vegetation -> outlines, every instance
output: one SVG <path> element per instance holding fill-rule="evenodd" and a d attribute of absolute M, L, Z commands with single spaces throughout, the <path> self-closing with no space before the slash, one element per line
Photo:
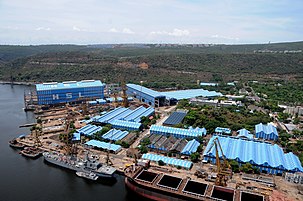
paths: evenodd
<path fill-rule="evenodd" d="M 284 81 L 277 82 L 260 83 L 256 83 L 251 85 L 255 91 L 257 93 L 264 97 L 264 95 L 270 101 L 278 102 L 283 103 L 298 104 L 302 104 L 303 96 L 303 83 L 301 82 L 289 82 L 288 80 L 284 80 Z"/>
<path fill-rule="evenodd" d="M 166 164 L 161 160 L 159 160 L 158 163 L 159 166 L 164 166 Z"/>
<path fill-rule="evenodd" d="M 190 156 L 191 161 L 196 162 L 198 161 L 200 157 L 200 153 L 198 152 L 194 152 L 196 153 L 192 153 Z"/>
<path fill-rule="evenodd" d="M 249 79 L 268 80 L 269 74 L 276 79 L 302 79 L 303 75 L 303 53 L 291 54 L 268 54 L 254 53 L 254 50 L 264 47 L 274 50 L 297 49 L 303 49 L 303 42 L 294 43 L 263 45 L 217 45 L 209 47 L 180 47 L 160 48 L 153 45 L 138 46 L 139 47 L 106 48 L 95 46 L 74 46 L 70 45 L 36 46 L 0 46 L 0 79 L 4 80 L 25 81 L 39 82 L 72 80 L 91 79 L 100 79 L 106 82 L 120 82 L 122 78 L 134 83 L 138 83 L 142 80 L 146 81 L 144 85 L 157 88 L 180 88 L 199 87 L 196 83 L 197 80 L 223 82 L 231 80 L 245 80 Z M 147 64 L 147 68 L 140 68 L 142 63 Z M 225 90 L 231 90 L 227 85 Z"/>
<path fill-rule="evenodd" d="M 272 121 L 268 115 L 261 112 L 256 112 L 252 113 L 248 110 L 243 107 L 238 108 L 233 106 L 220 108 L 216 108 L 211 106 L 204 106 L 190 105 L 187 101 L 183 100 L 178 103 L 178 108 L 188 109 L 189 111 L 184 119 L 183 123 L 185 127 L 191 126 L 196 127 L 205 127 L 209 133 L 213 133 L 216 127 L 220 126 L 221 127 L 227 127 L 233 130 L 238 130 L 242 128 L 245 128 L 249 130 L 253 130 L 255 125 L 259 123 L 266 123 Z"/>

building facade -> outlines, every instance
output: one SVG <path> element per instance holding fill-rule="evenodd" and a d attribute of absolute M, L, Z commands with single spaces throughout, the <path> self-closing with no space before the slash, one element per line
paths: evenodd
<path fill-rule="evenodd" d="M 39 84 L 36 85 L 36 89 L 38 102 L 39 105 L 51 105 L 64 103 L 75 102 L 79 102 L 85 100 L 95 99 L 100 98 L 104 98 L 104 84 L 99 80 L 84 80 L 79 82 L 75 81 L 70 81 L 59 83 L 55 82 Z"/>

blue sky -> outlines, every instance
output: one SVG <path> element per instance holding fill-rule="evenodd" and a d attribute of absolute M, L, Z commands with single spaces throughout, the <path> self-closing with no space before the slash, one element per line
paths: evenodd
<path fill-rule="evenodd" d="M 54 0 L 50 1 L 34 0 L 0 0 L 0 44 L 78 44 L 125 43 L 225 43 L 230 44 L 261 43 L 303 40 L 303 0 L 253 0 L 249 1 L 241 0 L 116 0 Z"/>

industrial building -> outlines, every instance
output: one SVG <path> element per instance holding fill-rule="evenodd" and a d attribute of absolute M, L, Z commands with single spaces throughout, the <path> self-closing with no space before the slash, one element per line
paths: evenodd
<path fill-rule="evenodd" d="M 60 83 L 56 82 L 46 83 L 36 85 L 36 90 L 38 102 L 39 105 L 51 105 L 63 103 L 76 102 L 80 102 L 84 100 L 93 100 L 99 98 L 104 98 L 104 84 L 99 80 L 84 80 L 79 82 L 75 81 L 68 81 Z"/>
<path fill-rule="evenodd" d="M 133 110 L 129 109 L 130 108 L 119 107 L 111 111 L 106 113 L 101 116 L 96 116 L 92 118 L 92 121 L 96 123 L 103 124 L 111 124 L 114 128 L 133 131 L 140 130 L 142 126 L 143 125 L 139 122 L 141 121 L 141 117 L 145 116 L 148 117 L 154 114 L 154 108 L 150 107 L 146 108 L 142 106 L 139 107 Z"/>
<path fill-rule="evenodd" d="M 155 154 L 147 153 L 142 155 L 142 159 L 145 159 L 157 162 L 161 160 L 161 162 L 162 160 L 165 164 L 174 166 L 176 167 L 180 167 L 186 169 L 190 169 L 192 167 L 193 163 L 189 161 L 178 159 L 173 158 L 159 155 Z"/>
<path fill-rule="evenodd" d="M 303 172 L 303 169 L 300 162 L 299 158 L 291 152 L 286 154 L 284 153 L 282 148 L 277 145 L 273 145 L 269 143 L 259 141 L 242 139 L 233 137 L 223 136 L 218 136 L 214 135 L 210 140 L 203 154 L 204 160 L 209 161 L 215 164 L 216 162 L 216 152 L 215 147 L 213 144 L 214 139 L 218 138 L 222 148 L 223 153 L 227 159 L 234 160 L 238 161 L 240 165 L 246 163 L 250 163 L 254 166 L 260 169 L 261 172 L 273 174 L 281 174 L 284 172 Z M 219 151 L 219 157 L 222 158 L 222 153 Z"/>
<path fill-rule="evenodd" d="M 115 153 L 117 153 L 123 148 L 119 145 L 113 144 L 100 141 L 96 140 L 91 140 L 87 142 L 86 141 L 85 145 L 89 146 L 103 150 L 107 150 L 111 151 Z"/>
<path fill-rule="evenodd" d="M 267 125 L 265 124 L 260 123 L 260 124 L 255 125 L 255 132 L 256 138 L 264 139 L 269 140 L 274 140 L 274 141 L 278 140 L 278 133 L 276 127 L 273 125 L 268 123 Z"/>
<path fill-rule="evenodd" d="M 239 134 L 236 136 L 240 138 L 253 139 L 253 134 L 250 134 L 250 130 L 249 132 L 248 130 L 243 128 L 243 129 L 238 130 L 237 133 Z"/>
<path fill-rule="evenodd" d="M 186 129 L 170 127 L 153 125 L 150 128 L 150 134 L 154 134 L 168 136 L 173 136 L 177 138 L 197 138 L 197 137 L 206 135 L 206 129 L 204 128 L 192 128 Z"/>
<path fill-rule="evenodd" d="M 167 105 L 171 105 L 176 104 L 179 100 L 183 99 L 187 99 L 201 96 L 202 97 L 211 97 L 222 96 L 222 94 L 214 91 L 210 91 L 202 89 L 198 89 L 182 90 L 175 91 L 159 92 L 145 87 L 140 85 L 132 84 L 127 84 L 127 93 L 128 95 L 138 99 L 141 101 L 146 103 L 152 106 L 157 107 Z"/>

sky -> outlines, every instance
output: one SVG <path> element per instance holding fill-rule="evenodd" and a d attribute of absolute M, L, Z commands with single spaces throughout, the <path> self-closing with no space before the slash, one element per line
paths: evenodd
<path fill-rule="evenodd" d="M 230 44 L 265 43 L 272 42 L 303 41 L 303 0 L 174 0 L 48 0 L 0 0 L 0 44 L 28 45 L 49 44 L 94 44 L 139 43 L 167 43 Z"/>

